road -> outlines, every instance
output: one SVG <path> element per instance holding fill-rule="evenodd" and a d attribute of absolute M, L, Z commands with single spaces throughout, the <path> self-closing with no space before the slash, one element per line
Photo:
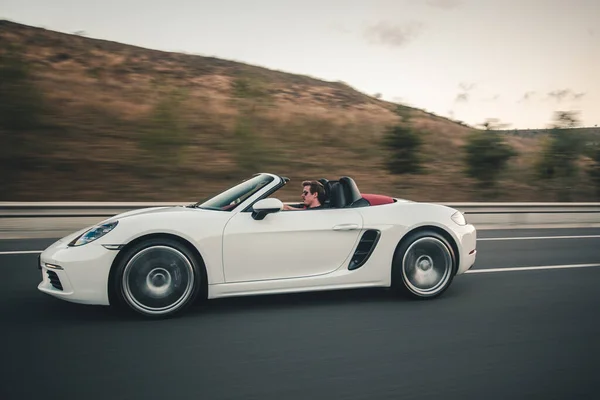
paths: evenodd
<path fill-rule="evenodd" d="M 37 253 L 9 254 L 5 252 L 40 250 L 53 240 L 0 240 L 1 302 L 2 331 L 0 399 L 279 399 L 552 399 L 597 398 L 596 376 L 600 362 L 600 266 L 576 267 L 582 264 L 600 264 L 600 229 L 481 231 L 475 272 L 457 277 L 449 290 L 440 298 L 430 301 L 399 300 L 384 290 L 365 290 L 214 300 L 205 305 L 195 306 L 180 318 L 162 321 L 148 321 L 117 314 L 108 308 L 70 304 L 37 292 L 40 275 L 35 265 Z M 515 267 L 563 265 L 558 269 L 519 270 Z M 477 273 L 488 268 L 496 272 Z"/>

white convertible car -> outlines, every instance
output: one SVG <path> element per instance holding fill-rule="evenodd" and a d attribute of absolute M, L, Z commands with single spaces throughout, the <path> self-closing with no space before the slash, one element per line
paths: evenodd
<path fill-rule="evenodd" d="M 476 230 L 459 211 L 439 204 L 414 202 L 382 195 L 361 194 L 353 179 L 345 177 L 335 181 L 320 180 L 326 189 L 325 207 L 313 210 L 284 211 L 282 202 L 273 195 L 290 180 L 274 174 L 260 173 L 204 202 L 185 206 L 157 207 L 128 211 L 61 239 L 46 249 L 38 258 L 43 280 L 38 287 L 40 291 L 67 301 L 87 304 L 124 306 L 149 317 L 166 317 L 180 312 L 195 299 L 371 287 L 388 287 L 416 298 L 433 298 L 446 291 L 455 276 L 463 273 L 474 265 L 476 254 Z"/>

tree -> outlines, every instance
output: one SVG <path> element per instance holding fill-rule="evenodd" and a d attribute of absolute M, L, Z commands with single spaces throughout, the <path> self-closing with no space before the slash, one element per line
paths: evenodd
<path fill-rule="evenodd" d="M 465 147 L 466 156 L 465 161 L 467 165 L 467 174 L 478 181 L 481 186 L 488 187 L 492 187 L 496 184 L 498 177 L 505 168 L 509 160 L 517 154 L 512 147 L 503 140 L 499 133 L 489 130 L 484 131 L 475 131 L 468 137 Z"/>
<path fill-rule="evenodd" d="M 487 118 L 483 123 L 479 124 L 483 129 L 488 130 L 500 130 L 508 128 L 512 124 L 502 123 L 501 123 L 499 119 L 495 118 Z"/>
<path fill-rule="evenodd" d="M 387 161 L 387 167 L 390 172 L 396 174 L 400 174 L 417 173 L 421 172 L 421 161 L 418 155 L 420 146 L 422 145 L 422 140 L 419 134 L 407 123 L 401 125 L 397 125 L 388 129 L 384 136 L 383 141 L 384 146 L 391 152 Z"/>
<path fill-rule="evenodd" d="M 588 168 L 588 173 L 594 184 L 598 197 L 600 197 L 600 145 L 596 145 L 596 146 L 592 154 L 592 158 L 593 164 Z"/>
<path fill-rule="evenodd" d="M 0 127 L 13 132 L 25 132 L 30 131 L 39 127 L 41 118 L 43 114 L 43 99 L 41 93 L 33 83 L 31 68 L 25 59 L 23 54 L 19 52 L 19 49 L 9 48 L 0 57 L 0 108 Z"/>
<path fill-rule="evenodd" d="M 554 121 L 552 127 L 548 136 L 543 143 L 542 150 L 535 165 L 537 174 L 542 181 L 550 185 L 550 187 L 558 193 L 560 201 L 569 201 L 571 189 L 576 183 L 574 183 L 578 174 L 578 167 L 577 162 L 582 154 L 585 142 L 581 134 L 574 130 L 579 124 L 579 119 L 576 112 L 566 111 L 559 111 L 554 113 Z"/>
<path fill-rule="evenodd" d="M 238 167 L 243 171 L 260 171 L 264 165 L 274 158 L 274 152 L 269 150 L 260 136 L 261 108 L 271 105 L 273 100 L 269 91 L 269 85 L 263 78 L 249 74 L 241 74 L 236 77 L 232 84 L 232 94 L 239 114 L 233 132 L 233 139 L 229 144 L 235 156 Z"/>
<path fill-rule="evenodd" d="M 3 45 L 0 54 L 0 182 L 2 182 L 2 193 L 5 199 L 15 194 L 22 180 L 20 175 L 30 170 L 41 166 L 40 159 L 36 160 L 38 154 L 48 150 L 39 148 L 44 141 L 38 140 L 48 135 L 46 117 L 46 108 L 43 94 L 35 84 L 33 69 L 22 49 L 9 45 Z"/>
<path fill-rule="evenodd" d="M 180 160 L 180 155 L 182 150 L 188 143 L 188 136 L 187 125 L 181 113 L 181 104 L 185 101 L 187 96 L 185 91 L 175 90 L 167 94 L 163 94 L 153 109 L 145 128 L 142 132 L 140 139 L 140 145 L 144 149 L 153 157 L 155 162 L 164 165 L 176 165 Z"/>
<path fill-rule="evenodd" d="M 543 179 L 568 179 L 573 177 L 577 171 L 577 167 L 576 162 L 583 151 L 584 141 L 580 134 L 572 130 L 579 125 L 579 121 L 577 113 L 568 111 L 559 111 L 555 113 L 553 126 L 548 137 L 543 146 L 542 154 L 537 164 L 537 171 L 539 176 Z"/>
<path fill-rule="evenodd" d="M 243 74 L 236 77 L 232 83 L 232 96 L 235 100 L 237 104 L 237 108 L 241 111 L 247 113 L 253 113 L 260 107 L 271 104 L 272 100 L 269 90 L 268 84 L 262 79 L 249 74 Z"/>
<path fill-rule="evenodd" d="M 578 127 L 580 124 L 580 120 L 577 112 L 573 111 L 557 111 L 554 115 L 554 123 L 553 128 L 558 129 L 572 129 Z"/>

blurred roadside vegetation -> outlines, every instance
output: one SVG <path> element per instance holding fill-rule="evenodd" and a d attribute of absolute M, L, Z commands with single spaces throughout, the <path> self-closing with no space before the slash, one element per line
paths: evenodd
<path fill-rule="evenodd" d="M 560 111 L 555 114 L 553 126 L 548 136 L 544 138 L 535 166 L 538 177 L 546 190 L 553 189 L 558 192 L 560 201 L 570 201 L 572 189 L 578 186 L 581 182 L 579 161 L 584 154 L 586 140 L 579 132 L 572 130 L 580 125 L 576 113 Z"/>
<path fill-rule="evenodd" d="M 474 131 L 468 137 L 464 147 L 466 154 L 465 158 L 466 170 L 466 174 L 476 180 L 477 186 L 483 194 L 487 194 L 491 200 L 498 196 L 498 180 L 506 170 L 507 165 L 510 159 L 518 155 L 516 151 L 509 145 L 501 134 L 488 127 L 483 131 Z"/>
<path fill-rule="evenodd" d="M 395 124 L 389 127 L 385 133 L 382 141 L 389 153 L 385 155 L 388 171 L 393 174 L 418 174 L 424 172 L 423 164 L 424 160 L 422 153 L 422 148 L 425 132 L 421 132 L 412 125 L 410 113 L 404 112 L 404 109 L 398 109 L 397 113 L 402 118 L 401 123 Z"/>
<path fill-rule="evenodd" d="M 342 82 L 329 82 L 214 58 L 156 51 L 0 21 L 0 175 L 3 201 L 193 201 L 209 196 L 258 172 L 274 172 L 293 179 L 280 195 L 283 200 L 297 200 L 302 179 L 353 177 L 364 193 L 384 193 L 399 197 L 427 201 L 594 201 L 600 199 L 600 131 L 580 126 L 577 112 L 561 111 L 554 116 L 551 129 L 531 132 L 507 130 L 486 121 L 481 130 L 425 111 L 392 103 L 359 92 Z"/>
<path fill-rule="evenodd" d="M 0 175 L 4 194 L 15 191 L 22 172 L 32 169 L 37 154 L 40 149 L 36 144 L 44 139 L 42 136 L 48 127 L 44 122 L 45 106 L 45 100 L 41 92 L 32 81 L 32 75 L 28 64 L 21 57 L 21 49 L 15 46 L 10 46 L 5 49 L 0 57 L 0 132 L 1 136 L 0 149 L 0 165 L 2 171 Z"/>

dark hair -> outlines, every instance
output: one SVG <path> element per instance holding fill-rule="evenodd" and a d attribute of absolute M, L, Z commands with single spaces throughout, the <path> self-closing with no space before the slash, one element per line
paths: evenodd
<path fill-rule="evenodd" d="M 319 182 L 315 180 L 307 180 L 302 182 L 302 186 L 310 186 L 310 190 L 311 194 L 317 193 L 318 197 L 321 202 L 324 197 L 325 193 L 324 186 Z"/>

